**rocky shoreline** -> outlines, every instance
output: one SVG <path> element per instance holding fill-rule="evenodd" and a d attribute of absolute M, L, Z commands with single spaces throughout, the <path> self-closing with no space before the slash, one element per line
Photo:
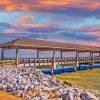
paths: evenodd
<path fill-rule="evenodd" d="M 24 67 L 14 68 L 16 67 L 1 67 L 0 70 L 0 90 L 3 90 L 17 96 L 21 96 L 29 100 L 100 100 L 100 98 L 95 96 L 95 95 L 86 91 L 82 89 L 80 89 L 76 86 L 66 82 L 66 83 L 47 75 L 43 74 L 39 69 L 35 69 Z"/>

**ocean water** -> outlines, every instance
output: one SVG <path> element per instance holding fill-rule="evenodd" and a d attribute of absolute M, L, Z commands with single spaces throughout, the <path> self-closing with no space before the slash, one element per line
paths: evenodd
<path fill-rule="evenodd" d="M 54 76 L 55 74 L 59 74 L 64 73 L 62 72 L 70 73 L 75 71 L 74 68 L 75 67 L 68 67 L 68 66 L 64 68 L 63 72 L 62 71 L 62 67 L 60 65 L 58 68 L 53 71 Z M 87 70 L 90 69 L 90 66 L 86 65 L 82 65 L 84 66 L 80 66 L 80 70 L 79 69 L 79 67 L 76 68 L 77 72 L 78 71 Z M 51 75 L 51 70 L 49 69 L 43 69 L 42 72 L 48 75 Z M 93 69 L 98 68 L 100 68 L 100 64 L 95 64 L 93 67 Z"/>

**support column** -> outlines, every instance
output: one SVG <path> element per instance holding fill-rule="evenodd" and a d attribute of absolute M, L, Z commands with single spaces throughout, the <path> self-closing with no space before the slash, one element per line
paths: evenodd
<path fill-rule="evenodd" d="M 52 62 L 51 75 L 53 75 L 53 70 L 56 69 L 56 60 L 55 56 L 56 58 L 55 53 L 55 48 L 53 51 L 53 57 Z"/>
<path fill-rule="evenodd" d="M 99 53 L 99 58 L 100 56 L 100 51 Z"/>
<path fill-rule="evenodd" d="M 60 53 L 60 57 L 62 60 L 63 55 L 63 51 L 61 51 Z M 64 66 L 62 66 L 62 74 L 64 71 Z"/>
<path fill-rule="evenodd" d="M 92 70 L 94 63 L 93 56 L 93 52 L 90 52 L 91 63 L 90 66 L 90 70 Z"/>
<path fill-rule="evenodd" d="M 77 69 L 76 68 L 79 67 L 79 53 L 80 52 L 76 51 L 76 61 L 75 71 L 77 71 Z"/>
<path fill-rule="evenodd" d="M 37 50 L 37 58 L 39 58 L 39 50 Z"/>
<path fill-rule="evenodd" d="M 99 54 L 99 58 L 98 56 L 99 59 L 99 63 L 100 61 L 100 51 Z"/>
<path fill-rule="evenodd" d="M 16 59 L 15 63 L 18 68 L 19 64 L 19 55 L 18 52 L 19 54 L 19 49 L 17 47 L 16 49 Z"/>
<path fill-rule="evenodd" d="M 63 54 L 62 50 L 60 53 L 60 57 L 62 58 Z"/>
<path fill-rule="evenodd" d="M 1 60 L 4 60 L 4 49 L 2 49 L 1 54 Z"/>

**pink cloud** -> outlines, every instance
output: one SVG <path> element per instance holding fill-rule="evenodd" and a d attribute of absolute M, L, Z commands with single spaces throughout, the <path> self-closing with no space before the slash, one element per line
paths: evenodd
<path fill-rule="evenodd" d="M 92 46 L 100 47 L 100 38 L 95 41 L 90 40 L 92 41 L 81 41 L 83 40 L 74 41 L 74 43 L 79 44 L 83 45 L 81 44 L 85 45 Z"/>
<path fill-rule="evenodd" d="M 95 35 L 96 36 L 100 36 L 100 31 L 96 31 L 98 32 L 88 32 L 88 34 Z"/>
<path fill-rule="evenodd" d="M 6 29 L 8 30 L 4 30 L 3 33 L 4 34 L 11 36 L 27 36 L 31 33 L 29 32 L 25 32 L 19 31 L 15 29 Z"/>
<path fill-rule="evenodd" d="M 59 26 L 59 24 L 55 22 L 49 22 L 51 23 L 41 24 L 19 24 L 21 25 L 17 24 L 12 24 L 12 26 L 16 28 L 16 27 L 19 28 L 27 29 L 30 28 L 49 28 L 50 27 Z"/>
<path fill-rule="evenodd" d="M 100 30 L 100 25 L 96 25 L 94 26 L 87 26 L 78 28 L 78 30 L 80 30 L 85 31 L 83 30 L 89 31 L 93 31 Z"/>
<path fill-rule="evenodd" d="M 19 17 L 19 19 L 21 22 L 25 22 L 33 20 L 35 18 L 32 16 L 23 16 Z"/>
<path fill-rule="evenodd" d="M 91 35 L 100 36 L 100 25 L 95 26 L 97 25 L 93 26 L 88 26 L 77 28 L 76 30 L 83 32 L 84 32 Z"/>

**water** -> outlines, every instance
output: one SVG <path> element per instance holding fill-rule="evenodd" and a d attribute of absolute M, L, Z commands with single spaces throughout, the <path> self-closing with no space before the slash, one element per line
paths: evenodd
<path fill-rule="evenodd" d="M 54 76 L 55 74 L 59 74 L 64 73 L 62 72 L 64 72 L 70 73 L 75 71 L 74 68 L 75 67 L 65 67 L 63 71 L 62 70 L 61 65 L 60 67 L 54 70 L 53 72 Z M 87 64 L 87 67 L 85 64 L 84 66 L 80 66 L 80 70 L 79 69 L 79 67 L 76 68 L 77 71 L 79 71 L 91 69 L 90 68 Z M 46 69 L 42 70 L 42 72 L 48 75 L 52 74 L 51 73 L 51 70 L 49 69 Z M 98 68 L 100 68 L 100 64 L 97 64 L 93 66 L 93 69 Z"/>

